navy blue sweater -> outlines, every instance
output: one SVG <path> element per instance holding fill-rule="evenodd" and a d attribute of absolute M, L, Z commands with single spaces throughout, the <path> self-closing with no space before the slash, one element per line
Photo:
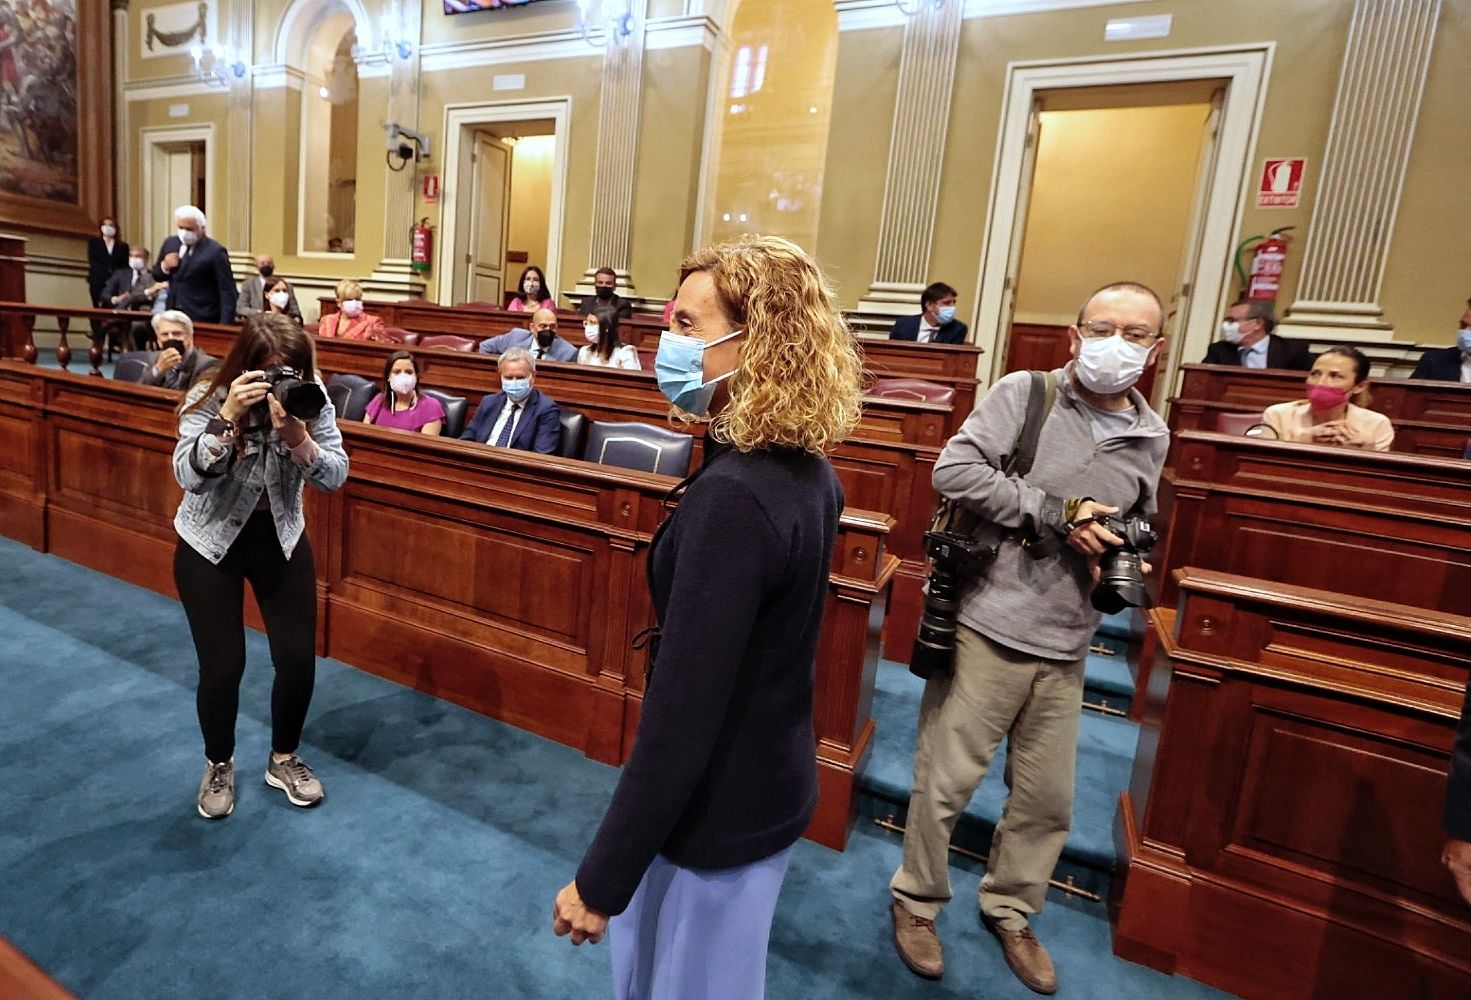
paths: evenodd
<path fill-rule="evenodd" d="M 684 868 L 732 868 L 770 857 L 799 838 L 815 808 L 817 794 L 813 700 L 815 661 L 833 545 L 845 498 L 827 459 L 792 450 L 743 453 L 728 449 L 710 455 L 652 542 L 648 576 L 661 637 L 646 689 L 634 745 L 604 819 L 575 878 L 580 896 L 590 908 L 612 916 L 625 910 L 651 861 L 660 854 Z"/>

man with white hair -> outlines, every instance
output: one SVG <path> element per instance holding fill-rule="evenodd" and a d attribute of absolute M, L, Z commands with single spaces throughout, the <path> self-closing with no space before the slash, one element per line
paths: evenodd
<path fill-rule="evenodd" d="M 207 235 L 207 219 L 200 209 L 190 204 L 178 208 L 175 213 L 177 232 L 163 241 L 154 275 L 160 281 L 168 281 L 168 306 L 182 312 L 195 322 L 234 324 L 236 317 L 237 292 L 226 248 Z"/>
<path fill-rule="evenodd" d="M 217 359 L 196 348 L 194 343 L 193 326 L 189 316 L 181 311 L 171 309 L 157 314 L 152 319 L 152 327 L 161 349 L 152 355 L 150 367 L 141 380 L 142 384 L 173 389 L 187 389 L 198 377 L 217 365 Z"/>

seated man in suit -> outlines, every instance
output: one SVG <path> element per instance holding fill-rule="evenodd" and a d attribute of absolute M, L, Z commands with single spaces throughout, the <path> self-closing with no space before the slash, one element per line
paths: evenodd
<path fill-rule="evenodd" d="M 153 272 L 156 280 L 168 282 L 169 308 L 183 312 L 196 322 L 234 324 L 236 316 L 237 292 L 226 248 L 207 235 L 207 220 L 200 208 L 186 204 L 175 211 L 177 234 L 166 238 L 160 249 L 160 259 Z"/>
<path fill-rule="evenodd" d="M 557 335 L 557 317 L 555 311 L 541 307 L 533 313 L 530 330 L 518 327 L 504 334 L 481 341 L 477 348 L 479 353 L 503 355 L 514 347 L 527 350 L 534 360 L 549 360 L 563 362 L 576 361 L 577 349 L 569 342 Z"/>
<path fill-rule="evenodd" d="M 922 343 L 958 344 L 965 342 L 968 330 L 966 324 L 954 318 L 958 294 L 954 288 L 943 282 L 934 282 L 921 293 L 922 313 L 912 316 L 902 317 L 893 324 L 889 339 L 915 341 Z"/>
<path fill-rule="evenodd" d="M 548 454 L 556 454 L 561 437 L 560 409 L 551 398 L 534 389 L 535 360 L 525 348 L 510 348 L 501 354 L 498 367 L 502 391 L 488 395 L 482 400 L 471 423 L 460 436 L 463 440 Z"/>
<path fill-rule="evenodd" d="M 273 280 L 274 272 L 274 258 L 267 254 L 258 254 L 255 259 L 258 275 L 247 278 L 240 283 L 236 311 L 239 316 L 246 317 L 267 311 L 264 290 Z M 287 288 L 289 298 L 285 313 L 298 323 L 302 323 L 302 315 L 293 289 L 288 283 Z"/>
<path fill-rule="evenodd" d="M 146 248 L 135 246 L 130 249 L 127 268 L 115 271 L 108 279 L 101 293 L 99 307 L 130 311 L 150 311 L 155 298 L 163 286 L 154 280 L 147 267 L 149 253 Z M 117 335 L 126 332 L 132 346 L 124 345 L 126 350 L 143 349 L 148 341 L 147 328 L 141 321 L 129 324 L 120 321 L 117 325 Z"/>
<path fill-rule="evenodd" d="M 591 313 L 594 308 L 605 307 L 614 309 L 619 319 L 631 318 L 633 314 L 633 303 L 615 292 L 617 277 L 616 273 L 612 268 L 604 267 L 596 271 L 594 277 L 595 294 L 591 296 L 584 296 L 579 303 L 578 310 L 581 315 L 585 316 Z"/>
<path fill-rule="evenodd" d="M 162 349 L 151 358 L 151 367 L 142 380 L 142 384 L 175 389 L 187 389 L 199 377 L 217 365 L 217 359 L 196 348 L 194 342 L 192 322 L 186 313 L 176 310 L 167 310 L 152 317 L 152 325 L 155 336 Z"/>
<path fill-rule="evenodd" d="M 1202 363 L 1221 365 L 1235 365 L 1259 369 L 1265 368 L 1310 371 L 1315 360 L 1306 342 L 1272 335 L 1276 322 L 1272 303 L 1264 300 L 1239 299 L 1229 307 L 1220 328 L 1222 338 L 1209 346 Z"/>
<path fill-rule="evenodd" d="M 1460 317 L 1456 344 L 1449 347 L 1425 351 L 1413 372 L 1411 378 L 1471 383 L 1471 299 L 1467 299 L 1467 310 Z"/>

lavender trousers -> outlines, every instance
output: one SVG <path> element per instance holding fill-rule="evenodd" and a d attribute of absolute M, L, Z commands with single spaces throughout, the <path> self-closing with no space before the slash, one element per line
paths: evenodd
<path fill-rule="evenodd" d="M 619 1000 L 763 1000 L 767 951 L 774 911 L 793 848 L 789 848 L 749 865 L 726 869 L 693 869 L 680 867 L 660 856 L 649 866 L 628 908 L 609 922 L 615 997 Z"/>

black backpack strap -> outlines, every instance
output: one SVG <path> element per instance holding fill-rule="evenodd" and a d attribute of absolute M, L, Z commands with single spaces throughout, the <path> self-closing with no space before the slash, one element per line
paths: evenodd
<path fill-rule="evenodd" d="M 1024 477 L 1030 470 L 1035 459 L 1037 447 L 1042 428 L 1055 403 L 1057 388 L 1056 380 L 1051 372 L 1031 371 L 1029 375 L 1031 380 L 1024 421 L 1012 454 L 1006 460 L 1004 471 L 1008 476 Z"/>

